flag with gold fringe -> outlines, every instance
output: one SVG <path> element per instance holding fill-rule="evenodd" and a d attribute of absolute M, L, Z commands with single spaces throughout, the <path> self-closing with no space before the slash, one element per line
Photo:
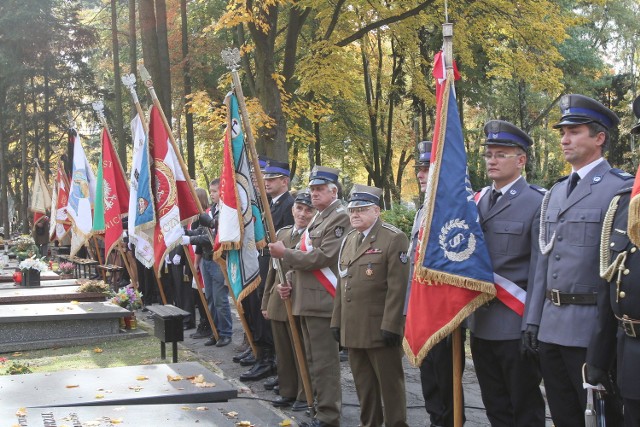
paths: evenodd
<path fill-rule="evenodd" d="M 404 350 L 411 363 L 418 366 L 432 347 L 455 330 L 468 315 L 495 296 L 492 266 L 479 222 L 478 213 L 468 175 L 466 156 L 462 130 L 454 92 L 454 70 L 448 70 L 437 100 L 437 112 L 430 172 L 424 205 L 424 213 L 419 235 L 405 329 Z"/>
<path fill-rule="evenodd" d="M 69 185 L 66 173 L 65 174 L 63 162 L 59 161 L 55 179 L 52 200 L 52 205 L 50 225 L 49 235 L 51 241 L 56 240 L 60 242 L 62 238 L 66 236 L 70 229 L 71 225 L 66 209 L 68 202 L 68 193 Z"/>
<path fill-rule="evenodd" d="M 34 230 L 38 223 L 46 219 L 47 211 L 51 210 L 52 197 L 46 181 L 40 168 L 37 164 L 36 166 L 34 178 L 31 194 L 31 201 L 30 210 L 34 213 L 33 226 Z"/>
<path fill-rule="evenodd" d="M 224 143 L 222 171 L 220 181 L 219 224 L 214 248 L 216 257 L 227 277 L 237 304 L 260 284 L 258 256 L 257 250 L 265 246 L 265 232 L 250 173 L 250 168 L 245 145 L 241 119 L 239 114 L 237 97 L 230 93 L 225 100 L 228 110 L 228 120 Z"/>

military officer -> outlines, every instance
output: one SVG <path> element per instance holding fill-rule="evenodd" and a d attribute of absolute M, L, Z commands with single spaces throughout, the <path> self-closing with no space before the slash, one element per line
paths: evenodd
<path fill-rule="evenodd" d="M 265 290 L 262 302 L 262 312 L 265 317 L 270 320 L 277 358 L 277 370 L 280 396 L 272 403 L 277 407 L 287 407 L 292 405 L 292 411 L 305 410 L 307 406 L 304 390 L 294 351 L 293 339 L 284 302 L 277 293 L 276 286 L 279 281 L 276 264 L 271 263 L 265 285 Z M 292 208 L 294 224 L 281 228 L 277 233 L 278 240 L 283 242 L 286 248 L 295 248 L 307 226 L 316 212 L 311 202 L 310 193 L 301 191 L 296 197 Z M 287 270 L 283 269 L 283 278 Z"/>
<path fill-rule="evenodd" d="M 599 238 L 605 213 L 613 196 L 622 188 L 627 186 L 630 175 L 612 168 L 603 157 L 603 152 L 609 141 L 609 131 L 617 125 L 619 120 L 615 113 L 597 101 L 582 95 L 564 95 L 560 100 L 561 120 L 554 127 L 560 130 L 562 150 L 566 161 L 573 167 L 571 177 L 563 177 L 545 194 L 541 209 L 540 247 L 542 254 L 538 260 L 533 290 L 527 312 L 527 328 L 524 340 L 530 348 L 538 348 L 542 374 L 553 421 L 558 426 L 583 426 L 586 397 L 581 374 L 591 336 L 596 326 L 597 311 L 596 300 L 597 290 L 602 284 L 599 274 Z"/>
<path fill-rule="evenodd" d="M 316 165 L 311 172 L 309 182 L 312 204 L 318 211 L 309 225 L 296 249 L 286 248 L 282 242 L 269 243 L 271 257 L 282 259 L 283 268 L 294 270 L 293 314 L 300 317 L 305 348 L 315 395 L 317 399 L 317 408 L 316 415 L 309 426 L 315 427 L 340 426 L 341 395 L 340 372 L 338 346 L 331 333 L 330 324 L 337 281 L 337 262 L 340 245 L 350 228 L 349 218 L 337 196 L 339 169 Z M 288 298 L 291 289 L 281 283 L 278 287 L 281 297 Z"/>
<path fill-rule="evenodd" d="M 262 314 L 261 305 L 264 292 L 265 282 L 269 271 L 270 257 L 267 250 L 262 250 L 259 259 L 261 282 L 255 293 L 249 294 L 242 302 L 250 326 L 254 341 L 258 348 L 258 358 L 252 368 L 240 376 L 241 381 L 252 381 L 264 378 L 272 374 L 275 370 L 274 345 L 271 327 L 268 320 Z M 276 161 L 271 159 L 267 159 L 263 171 L 265 189 L 271 200 L 269 208 L 271 212 L 274 227 L 276 231 L 285 226 L 293 224 L 292 208 L 294 200 L 288 190 L 290 172 L 288 163 Z M 249 365 L 252 358 L 251 349 L 247 349 L 244 357 L 240 358 L 239 364 Z"/>
<path fill-rule="evenodd" d="M 428 353 L 420 366 L 420 374 L 422 393 L 424 398 L 426 411 L 429 415 L 431 426 L 453 427 L 453 368 L 452 335 L 438 342 Z M 415 162 L 415 169 L 421 192 L 424 193 L 427 189 L 432 143 L 431 141 L 423 141 L 418 144 L 418 155 Z M 411 241 L 409 250 L 410 270 L 408 282 L 407 296 L 404 310 L 406 314 L 410 292 L 415 260 L 415 252 L 417 247 L 419 232 L 423 216 L 423 210 L 421 206 L 416 212 L 411 233 Z M 460 362 L 464 368 L 464 356 Z"/>
<path fill-rule="evenodd" d="M 598 325 L 587 352 L 587 379 L 590 384 L 608 383 L 607 372 L 611 367 L 617 353 L 617 382 L 624 407 L 624 423 L 626 427 L 640 427 L 640 372 L 637 363 L 640 358 L 640 282 L 640 239 L 633 234 L 631 224 L 638 224 L 640 217 L 637 210 L 629 209 L 632 188 L 630 185 L 615 196 L 611 203 L 604 220 L 601 245 L 600 273 L 606 282 L 601 284 L 598 294 Z M 635 115 L 640 118 L 640 96 L 633 103 Z M 630 131 L 634 134 L 640 133 L 640 122 Z"/>
<path fill-rule="evenodd" d="M 527 183 L 522 173 L 527 160 L 527 151 L 534 141 L 523 131 L 507 121 L 493 120 L 485 124 L 484 131 L 486 136 L 484 157 L 488 176 L 492 181 L 492 185 L 483 189 L 478 204 L 481 224 L 495 274 L 501 278 L 497 282 L 518 304 L 518 313 L 497 298 L 479 308 L 470 316 L 468 325 L 471 331 L 471 348 L 474 365 L 488 419 L 493 427 L 545 426 L 545 404 L 539 387 L 541 380 L 536 360 L 521 353 L 521 337 L 527 324 L 523 321 L 524 293 L 532 288 L 539 251 L 539 236 L 540 208 L 544 191 Z"/>
<path fill-rule="evenodd" d="M 337 290 L 331 323 L 334 338 L 349 350 L 349 360 L 360 405 L 360 419 L 362 427 L 395 426 L 407 426 L 406 413 L 405 383 L 402 362 L 403 351 L 400 346 L 404 330 L 403 310 L 409 270 L 407 250 L 408 240 L 405 234 L 395 227 L 381 221 L 379 204 L 382 191 L 378 188 L 355 184 L 352 190 L 347 208 L 352 229 L 342 243 L 339 259 L 340 283 Z"/>

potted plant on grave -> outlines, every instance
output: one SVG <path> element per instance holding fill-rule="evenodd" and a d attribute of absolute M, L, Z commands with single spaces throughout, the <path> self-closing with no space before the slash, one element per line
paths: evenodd
<path fill-rule="evenodd" d="M 139 309 L 142 305 L 142 293 L 138 291 L 130 285 L 127 286 L 121 288 L 116 292 L 112 293 L 111 302 L 124 308 L 126 308 L 131 311 L 131 315 L 127 316 L 123 319 L 126 329 L 136 329 L 135 313 L 132 310 Z"/>
<path fill-rule="evenodd" d="M 33 238 L 29 235 L 21 235 L 12 242 L 12 245 L 9 251 L 10 254 L 15 256 L 19 260 L 24 260 L 29 258 L 35 256 L 39 255 L 39 251 L 37 247 Z"/>
<path fill-rule="evenodd" d="M 75 270 L 74 264 L 70 262 L 63 262 L 59 264 L 58 269 L 59 274 L 61 279 L 66 279 L 73 278 L 74 268 Z"/>
<path fill-rule="evenodd" d="M 30 258 L 28 258 L 20 262 L 19 266 L 18 266 L 21 272 L 21 286 L 33 287 L 40 286 L 40 274 L 43 272 L 48 271 L 48 267 L 47 263 L 42 260 L 35 257 L 35 255 Z"/>

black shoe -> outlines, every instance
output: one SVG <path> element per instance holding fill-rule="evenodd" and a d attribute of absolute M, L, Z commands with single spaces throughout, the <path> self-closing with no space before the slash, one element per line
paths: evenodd
<path fill-rule="evenodd" d="M 256 364 L 256 359 L 252 353 L 251 352 L 248 356 L 240 360 L 240 362 L 239 362 L 241 366 L 251 366 Z"/>
<path fill-rule="evenodd" d="M 340 362 L 343 362 L 348 361 L 348 350 L 346 349 L 344 349 L 339 352 Z"/>
<path fill-rule="evenodd" d="M 273 401 L 272 400 L 272 405 L 275 407 L 288 407 L 292 405 L 296 400 L 295 398 L 288 398 L 280 396 Z"/>
<path fill-rule="evenodd" d="M 293 404 L 291 408 L 292 411 L 295 412 L 300 412 L 308 409 L 308 405 L 307 402 L 296 400 Z"/>
<path fill-rule="evenodd" d="M 273 374 L 274 370 L 272 363 L 262 361 L 257 363 L 247 372 L 243 373 L 240 377 L 240 381 L 256 381 L 267 377 Z"/>
<path fill-rule="evenodd" d="M 208 324 L 199 323 L 198 327 L 196 332 L 190 335 L 191 338 L 196 339 L 208 338 L 212 336 L 212 332 Z"/>
<path fill-rule="evenodd" d="M 280 394 L 280 389 L 278 384 L 277 387 L 276 385 L 273 389 L 273 392 L 278 395 Z"/>
<path fill-rule="evenodd" d="M 304 422 L 300 424 L 300 427 L 335 427 L 322 421 L 316 418 L 315 418 L 310 422 Z"/>
<path fill-rule="evenodd" d="M 231 343 L 231 337 L 225 336 L 221 336 L 217 343 L 216 342 L 216 347 L 222 347 L 226 346 Z"/>
<path fill-rule="evenodd" d="M 216 345 L 217 341 L 215 338 L 216 337 L 211 336 L 204 344 L 204 346 L 211 346 Z"/>
<path fill-rule="evenodd" d="M 252 354 L 252 352 L 251 348 L 249 348 L 237 355 L 233 356 L 232 361 L 235 363 L 240 363 L 240 361 L 251 354 Z"/>
<path fill-rule="evenodd" d="M 277 376 L 268 378 L 263 385 L 266 391 L 267 390 L 273 390 L 274 387 L 280 384 Z"/>

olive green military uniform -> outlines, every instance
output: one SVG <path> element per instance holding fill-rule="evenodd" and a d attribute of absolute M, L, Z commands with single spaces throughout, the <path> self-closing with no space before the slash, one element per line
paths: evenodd
<path fill-rule="evenodd" d="M 409 267 L 407 252 L 409 243 L 406 235 L 396 228 L 377 219 L 367 235 L 359 244 L 361 234 L 353 229 L 344 241 L 339 260 L 340 283 L 336 295 L 331 327 L 340 328 L 341 344 L 349 349 L 349 359 L 361 408 L 361 423 L 363 427 L 374 426 L 406 426 L 406 410 L 405 383 L 402 362 L 403 353 L 400 346 L 387 347 L 380 331 L 384 330 L 402 336 L 404 331 L 404 320 L 403 311 L 408 279 Z"/>

